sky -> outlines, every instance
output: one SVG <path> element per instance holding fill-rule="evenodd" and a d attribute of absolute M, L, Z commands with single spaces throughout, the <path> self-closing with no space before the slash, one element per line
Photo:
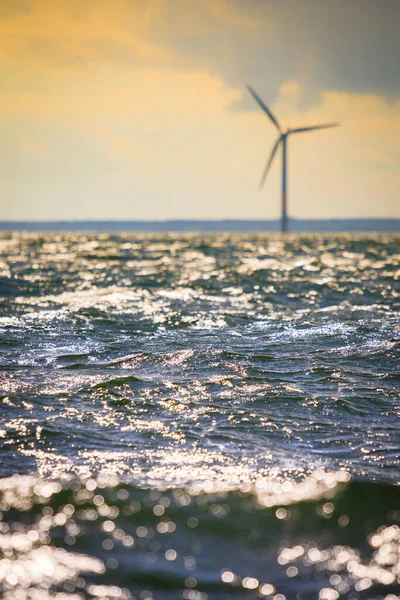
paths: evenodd
<path fill-rule="evenodd" d="M 257 184 L 277 136 L 277 131 L 249 94 L 245 86 L 250 83 L 265 100 L 284 128 L 338 121 L 341 127 L 291 136 L 288 142 L 288 214 L 295 218 L 400 218 L 400 0 L 81 0 L 0 0 L 0 220 L 159 219 L 274 219 L 280 216 L 281 155 L 277 156 L 262 191 Z"/>

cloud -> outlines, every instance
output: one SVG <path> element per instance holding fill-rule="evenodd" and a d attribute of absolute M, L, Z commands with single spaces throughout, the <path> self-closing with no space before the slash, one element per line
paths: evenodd
<path fill-rule="evenodd" d="M 93 63 L 106 62 L 115 64 L 124 63 L 135 65 L 167 66 L 180 62 L 183 66 L 184 60 L 174 46 L 174 40 L 168 35 L 163 44 L 157 40 L 157 31 L 161 28 L 168 31 L 184 31 L 186 35 L 198 37 L 202 19 L 207 28 L 210 20 L 229 28 L 259 29 L 263 25 L 260 21 L 247 16 L 227 0 L 207 0 L 191 3 L 175 0 L 173 9 L 163 0 L 116 0 L 112 3 L 92 0 L 28 0 L 12 3 L 6 0 L 0 0 L 0 61 L 17 64 L 25 70 L 89 68 Z"/>
<path fill-rule="evenodd" d="M 116 0 L 112 3 L 88 0 L 0 0 L 0 34 L 2 41 L 3 92 L 0 102 L 3 147 L 0 156 L 2 197 L 7 199 L 2 216 L 52 218 L 278 217 L 280 190 L 279 154 L 261 194 L 256 185 L 277 133 L 242 85 L 251 82 L 270 105 L 284 127 L 340 120 L 340 129 L 294 136 L 289 141 L 289 207 L 292 216 L 389 216 L 398 212 L 400 145 L 400 94 L 394 95 L 397 79 L 392 74 L 395 49 L 387 60 L 387 69 L 379 83 L 376 68 L 383 54 L 368 37 L 368 31 L 375 32 L 377 41 L 385 37 L 392 49 L 391 0 L 387 0 L 388 11 L 375 17 L 378 4 L 372 0 L 363 0 L 371 10 L 369 18 L 360 12 L 360 2 L 295 1 L 185 0 Z M 361 50 L 364 46 L 369 65 L 366 70 Z M 393 86 L 384 83 L 390 75 Z M 378 55 L 371 58 L 371 47 Z"/>
<path fill-rule="evenodd" d="M 0 59 L 9 63 L 18 63 L 24 70 L 86 67 L 92 63 L 101 61 L 149 64 L 169 64 L 175 61 L 175 54 L 173 50 L 152 40 L 149 32 L 153 20 L 163 4 L 156 0 L 151 0 L 147 3 L 143 0 L 116 0 L 112 2 L 95 2 L 91 0 L 27 0 L 24 4 L 16 3 L 13 8 L 11 4 L 2 0 L 0 4 L 0 32 L 1 46 Z"/>
<path fill-rule="evenodd" d="M 200 118 L 201 115 L 218 112 L 228 107 L 240 98 L 242 90 L 228 86 L 219 78 L 206 71 L 189 71 L 168 69 L 138 68 L 131 73 L 127 67 L 114 68 L 111 75 L 107 67 L 100 67 L 89 80 L 79 74 L 61 73 L 53 79 L 49 90 L 37 91 L 24 91 L 5 94 L 0 101 L 0 114 L 40 118 L 45 122 L 61 120 L 90 127 L 92 123 L 137 121 L 146 116 L 155 120 L 159 118 Z"/>
<path fill-rule="evenodd" d="M 228 0 L 204 0 L 202 4 L 203 8 L 207 10 L 214 16 L 221 20 L 224 24 L 236 28 L 249 30 L 260 29 L 264 30 L 270 26 L 263 20 L 258 19 L 253 16 L 244 13 L 243 8 Z"/>
<path fill-rule="evenodd" d="M 364 93 L 374 93 L 391 98 L 400 96 L 400 81 L 397 74 L 400 60 L 400 46 L 398 42 L 400 27 L 400 14 L 398 0 L 318 0 L 284 0 L 250 0 L 246 2 L 235 0 L 224 3 L 235 16 L 229 19 L 229 11 L 218 10 L 219 2 L 210 0 L 187 2 L 177 1 L 164 4 L 163 20 L 155 20 L 154 29 L 158 38 L 176 50 L 184 64 L 193 68 L 205 68 L 221 76 L 232 85 L 249 82 L 261 88 L 269 103 L 275 99 L 280 85 L 289 79 L 297 79 L 306 86 L 306 101 L 312 102 L 316 93 L 325 89 Z M 225 15 L 225 19 L 214 19 L 217 12 Z"/>
<path fill-rule="evenodd" d="M 397 0 L 334 0 L 305 0 L 301 3 L 296 0 L 191 0 L 116 0 L 112 2 L 86 0 L 0 0 L 0 59 L 6 71 L 9 84 L 18 79 L 18 72 L 34 72 L 40 81 L 45 70 L 65 69 L 89 71 L 96 64 L 167 67 L 209 71 L 234 86 L 249 82 L 257 86 L 271 103 L 276 97 L 280 85 L 291 78 L 300 81 L 304 88 L 304 102 L 312 103 L 319 92 L 326 89 L 364 93 L 372 93 L 392 99 L 400 96 L 400 81 L 397 75 L 400 58 L 398 35 L 400 28 L 400 13 Z"/>

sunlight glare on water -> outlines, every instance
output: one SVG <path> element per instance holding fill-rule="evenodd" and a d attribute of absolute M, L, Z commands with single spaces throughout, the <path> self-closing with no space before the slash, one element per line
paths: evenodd
<path fill-rule="evenodd" d="M 186 598 L 190 600 L 266 597 L 276 600 L 394 598 L 399 592 L 400 451 L 399 350 L 399 237 L 395 235 L 219 235 L 2 234 L 0 249 L 0 378 L 2 455 L 0 489 L 0 592 L 6 600 L 151 599 Z"/>

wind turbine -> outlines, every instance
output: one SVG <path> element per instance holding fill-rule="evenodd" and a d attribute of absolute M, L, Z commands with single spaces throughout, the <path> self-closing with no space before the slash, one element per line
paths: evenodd
<path fill-rule="evenodd" d="M 338 126 L 340 123 L 332 123 L 293 129 L 282 130 L 277 120 L 273 114 L 256 92 L 249 84 L 247 88 L 260 107 L 268 116 L 279 132 L 279 136 L 273 148 L 262 175 L 260 183 L 260 187 L 262 187 L 266 178 L 275 155 L 278 149 L 280 144 L 282 144 L 282 205 L 281 228 L 281 232 L 288 232 L 287 199 L 287 140 L 288 136 L 295 133 L 299 133 Z"/>

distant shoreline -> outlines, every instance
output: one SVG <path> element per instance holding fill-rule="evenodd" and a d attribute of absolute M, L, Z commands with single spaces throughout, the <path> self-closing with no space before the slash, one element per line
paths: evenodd
<path fill-rule="evenodd" d="M 0 221 L 0 231 L 5 232 L 17 231 L 36 232 L 175 232 L 255 232 L 280 232 L 280 220 L 245 220 L 223 219 L 221 220 L 196 220 L 122 221 L 112 220 L 96 221 L 92 220 L 82 221 Z M 320 219 L 310 220 L 290 219 L 289 224 L 289 230 L 295 233 L 322 232 L 400 232 L 400 219 L 334 219 L 324 220 Z"/>

